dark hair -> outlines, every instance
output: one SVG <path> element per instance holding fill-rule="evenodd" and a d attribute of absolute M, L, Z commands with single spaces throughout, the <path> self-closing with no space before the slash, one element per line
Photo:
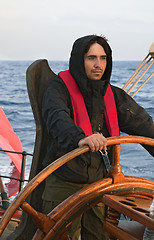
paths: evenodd
<path fill-rule="evenodd" d="M 105 37 L 94 35 L 94 37 L 89 41 L 85 47 L 84 54 L 86 54 L 89 50 L 92 44 L 97 43 L 101 45 L 104 49 L 107 55 L 108 50 L 107 52 L 108 48 L 108 44 L 107 41 L 108 41 Z"/>

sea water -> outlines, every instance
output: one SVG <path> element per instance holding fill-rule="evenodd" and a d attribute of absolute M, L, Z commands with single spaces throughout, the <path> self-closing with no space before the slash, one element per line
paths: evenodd
<path fill-rule="evenodd" d="M 0 107 L 2 108 L 11 124 L 15 132 L 19 137 L 23 146 L 23 150 L 29 153 L 33 153 L 34 144 L 35 140 L 35 124 L 28 96 L 26 84 L 26 70 L 33 61 L 0 61 Z M 121 155 L 120 159 L 122 168 L 124 174 L 146 178 L 154 181 L 154 161 L 153 157 L 138 144 L 122 144 Z M 136 61 L 114 61 L 111 82 L 112 84 L 122 88 L 126 82 L 133 73 L 138 66 L 139 66 L 140 62 Z M 140 90 L 134 98 L 136 102 L 146 109 L 146 110 L 154 119 L 154 78 L 149 80 L 147 84 Z M 4 153 L 0 153 L 0 175 L 8 175 L 10 171 L 10 160 L 8 156 Z M 68 69 L 68 62 L 64 61 L 49 61 L 49 65 L 56 74 L 60 71 Z M 26 162 L 26 170 L 25 174 L 27 179 L 28 179 L 31 163 L 31 157 L 27 157 Z M 154 67 L 150 69 L 149 73 L 154 72 Z M 150 74 L 145 74 L 146 79 Z"/>

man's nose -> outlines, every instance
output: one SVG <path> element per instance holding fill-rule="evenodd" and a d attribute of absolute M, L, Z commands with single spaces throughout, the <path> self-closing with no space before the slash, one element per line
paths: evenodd
<path fill-rule="evenodd" d="M 95 66 L 96 67 L 100 67 L 101 66 L 101 62 L 99 58 L 98 57 L 95 61 L 94 67 Z"/>

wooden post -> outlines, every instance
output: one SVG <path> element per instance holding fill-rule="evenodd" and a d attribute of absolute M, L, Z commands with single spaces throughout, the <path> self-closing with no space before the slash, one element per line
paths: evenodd
<path fill-rule="evenodd" d="M 8 196 L 7 198 L 7 193 L 5 191 L 3 183 L 1 177 L 0 178 L 0 189 L 2 201 L 2 207 L 3 209 L 7 209 L 9 206 L 10 202 Z"/>
<path fill-rule="evenodd" d="M 112 165 L 109 172 L 109 176 L 113 178 L 113 183 L 119 183 L 124 181 L 124 176 L 122 172 L 122 169 L 120 163 L 120 144 L 116 144 L 118 145 L 114 145 L 113 148 L 113 160 Z"/>

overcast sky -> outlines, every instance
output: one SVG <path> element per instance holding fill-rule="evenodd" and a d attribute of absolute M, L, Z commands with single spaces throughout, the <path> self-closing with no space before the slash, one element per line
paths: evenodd
<path fill-rule="evenodd" d="M 154 0 L 70 0 L 0 0 L 0 60 L 35 60 L 41 58 L 45 58 L 49 60 L 67 60 L 69 57 L 72 45 L 76 38 L 86 35 L 91 34 L 105 35 L 106 36 L 113 51 L 113 60 L 142 60 L 148 52 L 151 45 L 154 40 Z"/>

